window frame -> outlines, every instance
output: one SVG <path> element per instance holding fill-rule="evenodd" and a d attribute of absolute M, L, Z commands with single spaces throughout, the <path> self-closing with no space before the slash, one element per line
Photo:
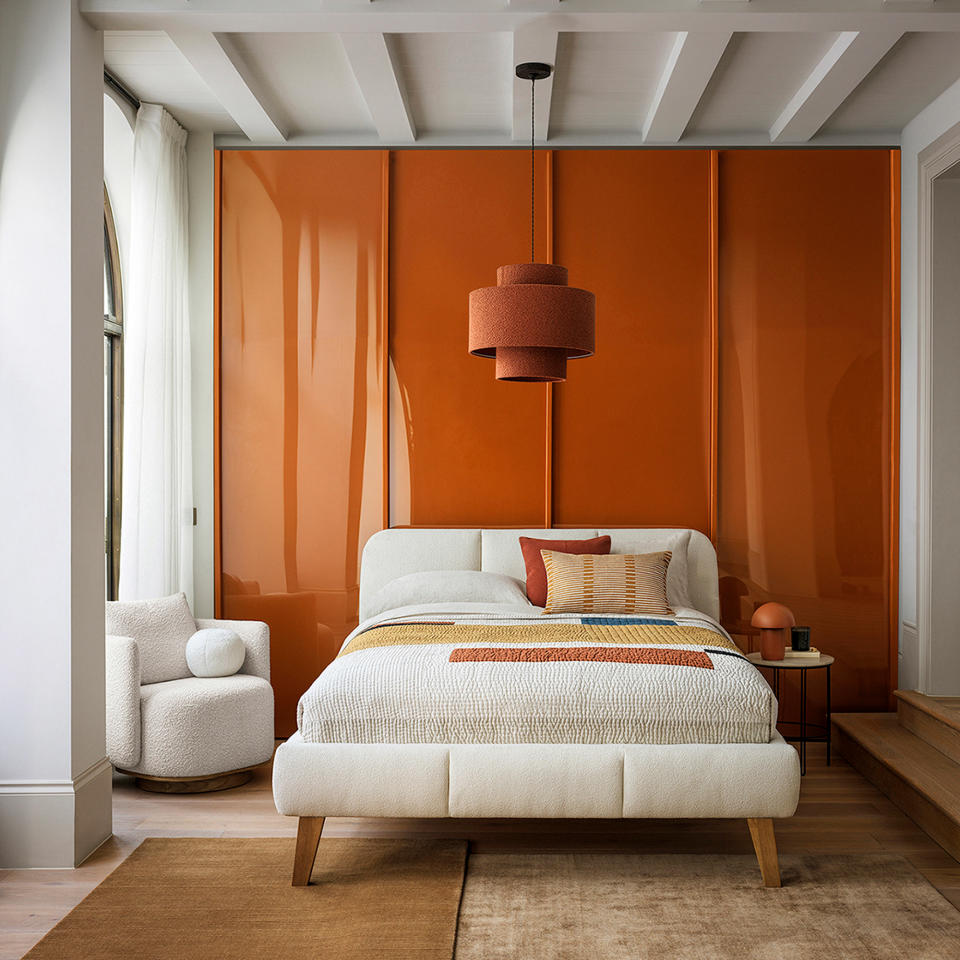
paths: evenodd
<path fill-rule="evenodd" d="M 104 501 L 110 505 L 105 512 L 104 547 L 106 563 L 106 600 L 118 599 L 122 506 L 123 336 L 123 307 L 120 259 L 115 222 L 107 190 L 104 183 L 104 239 L 105 273 L 113 303 L 114 314 L 103 313 L 103 333 L 110 346 L 108 365 L 103 375 L 109 378 L 109 410 L 104 411 L 105 425 L 109 429 L 107 445 L 104 450 L 107 484 Z"/>

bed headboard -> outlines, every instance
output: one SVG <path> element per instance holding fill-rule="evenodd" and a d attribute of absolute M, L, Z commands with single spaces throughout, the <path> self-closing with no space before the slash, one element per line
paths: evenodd
<path fill-rule="evenodd" d="M 367 617 L 367 600 L 391 580 L 412 573 L 439 570 L 480 570 L 509 575 L 525 582 L 526 572 L 517 537 L 528 536 L 543 539 L 580 539 L 610 534 L 612 553 L 648 553 L 667 548 L 666 538 L 676 534 L 676 529 L 650 528 L 586 529 L 405 529 L 390 528 L 374 534 L 365 545 L 361 566 L 359 604 L 361 621 Z M 695 607 L 719 620 L 718 575 L 716 553 L 710 540 L 698 531 L 692 529 L 688 552 L 688 572 L 690 597 Z"/>

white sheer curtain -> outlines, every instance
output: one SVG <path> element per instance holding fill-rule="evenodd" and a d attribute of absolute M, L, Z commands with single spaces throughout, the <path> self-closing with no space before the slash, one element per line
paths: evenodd
<path fill-rule="evenodd" d="M 122 600 L 145 599 L 183 591 L 193 604 L 193 559 L 190 361 L 188 295 L 186 131 L 160 105 L 144 104 L 139 109 L 134 136 L 129 271 L 125 286 L 122 511 L 119 595 Z"/>

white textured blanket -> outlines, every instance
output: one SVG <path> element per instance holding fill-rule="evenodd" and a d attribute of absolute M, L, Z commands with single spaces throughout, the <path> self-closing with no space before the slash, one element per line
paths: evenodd
<path fill-rule="evenodd" d="M 299 701 L 299 732 L 307 742 L 396 743 L 767 743 L 775 730 L 777 703 L 767 683 L 714 621 L 695 611 L 679 611 L 675 617 L 541 615 L 530 608 L 500 608 L 484 605 L 428 605 L 390 611 L 363 624 L 348 637 L 337 659 L 322 673 Z"/>

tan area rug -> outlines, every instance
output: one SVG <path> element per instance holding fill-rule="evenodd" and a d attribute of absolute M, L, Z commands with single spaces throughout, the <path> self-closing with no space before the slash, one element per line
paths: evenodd
<path fill-rule="evenodd" d="M 466 842 L 331 838 L 321 840 L 312 885 L 296 889 L 290 885 L 295 841 L 283 839 L 148 839 L 28 954 L 29 960 L 160 960 L 164 958 L 216 960 L 286 960 L 451 960 L 466 856 Z"/>
<path fill-rule="evenodd" d="M 960 955 L 960 914 L 901 856 L 781 856 L 782 889 L 762 889 L 755 858 L 735 856 L 564 855 L 478 855 L 470 857 L 461 910 L 456 953 L 458 960 L 732 960 L 956 960 Z"/>

